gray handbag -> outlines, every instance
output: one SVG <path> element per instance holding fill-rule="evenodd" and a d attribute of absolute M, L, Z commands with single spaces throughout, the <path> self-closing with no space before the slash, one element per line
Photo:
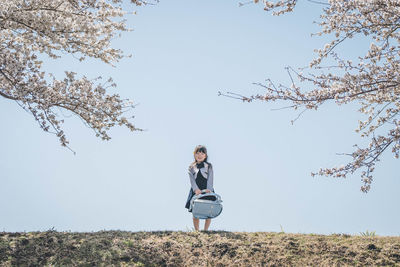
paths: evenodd
<path fill-rule="evenodd" d="M 192 213 L 195 218 L 202 219 L 207 219 L 214 218 L 221 214 L 223 207 L 221 203 L 222 202 L 221 198 L 218 194 L 214 193 L 205 193 L 205 190 L 202 190 L 202 194 L 197 195 L 193 196 L 190 202 L 190 206 L 189 210 L 192 210 Z M 213 198 L 216 200 L 209 200 Z"/>

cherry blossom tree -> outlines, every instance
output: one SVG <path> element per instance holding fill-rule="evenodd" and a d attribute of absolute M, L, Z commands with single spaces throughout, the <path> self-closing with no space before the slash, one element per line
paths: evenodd
<path fill-rule="evenodd" d="M 399 158 L 400 140 L 400 122 L 399 118 L 400 104 L 400 2 L 396 0 L 330 0 L 325 2 L 308 0 L 322 5 L 322 12 L 318 23 L 322 30 L 315 35 L 325 36 L 331 40 L 322 48 L 316 50 L 317 55 L 307 67 L 298 69 L 287 68 L 290 79 L 290 85 L 278 84 L 269 79 L 264 83 L 257 83 L 263 90 L 262 94 L 248 96 L 232 93 L 220 94 L 236 98 L 249 102 L 256 100 L 269 102 L 278 101 L 288 102 L 290 107 L 296 110 L 300 109 L 307 110 L 317 110 L 320 106 L 329 101 L 333 101 L 339 105 L 346 104 L 351 102 L 359 105 L 360 118 L 356 131 L 364 138 L 368 138 L 370 144 L 365 147 L 356 146 L 352 153 L 344 154 L 350 156 L 351 160 L 345 165 L 339 167 L 323 168 L 313 174 L 344 178 L 348 175 L 360 170 L 362 183 L 361 191 L 368 192 L 373 178 L 372 173 L 383 152 L 391 150 L 395 158 Z M 370 43 L 370 48 L 363 54 L 357 55 L 349 59 L 341 58 L 337 49 L 352 38 L 360 35 Z M 294 11 L 298 0 L 289 0 L 271 1 L 263 0 L 264 9 L 271 12 L 275 15 L 280 15 Z M 254 0 L 255 4 L 260 1 Z"/>
<path fill-rule="evenodd" d="M 109 95 L 106 91 L 111 87 L 116 87 L 111 78 L 101 83 L 101 77 L 90 79 L 84 76 L 78 78 L 76 73 L 69 71 L 65 71 L 66 77 L 58 80 L 53 74 L 43 70 L 41 58 L 48 56 L 53 59 L 59 58 L 64 54 L 72 54 L 77 60 L 82 61 L 89 57 L 98 59 L 107 64 L 112 64 L 125 56 L 122 51 L 112 47 L 110 41 L 117 35 L 130 29 L 126 28 L 124 17 L 127 13 L 121 8 L 122 0 L 1 0 L 0 5 L 0 95 L 5 98 L 14 101 L 21 107 L 32 115 L 44 131 L 54 133 L 59 139 L 62 146 L 68 147 L 68 141 L 61 126 L 64 121 L 59 113 L 64 110 L 77 116 L 103 140 L 109 140 L 108 130 L 115 125 L 124 125 L 132 131 L 139 130 L 123 114 L 134 107 L 133 102 L 127 99 L 123 99 L 117 94 Z M 141 0 L 130 0 L 134 5 L 142 5 L 147 3 Z"/>

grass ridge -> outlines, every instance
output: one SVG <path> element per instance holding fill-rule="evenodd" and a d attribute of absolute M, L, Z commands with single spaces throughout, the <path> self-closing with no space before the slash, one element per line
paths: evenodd
<path fill-rule="evenodd" d="M 280 266 L 284 265 L 309 266 L 400 266 L 400 237 L 383 237 L 374 235 L 354 236 L 343 234 L 322 235 L 314 234 L 300 234 L 265 232 L 237 232 L 219 231 L 197 232 L 165 231 L 140 232 L 118 231 L 82 232 L 58 232 L 53 229 L 45 232 L 0 232 L 0 266 Z"/>

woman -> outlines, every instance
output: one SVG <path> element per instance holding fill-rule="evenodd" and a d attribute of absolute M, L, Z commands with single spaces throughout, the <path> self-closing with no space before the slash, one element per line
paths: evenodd
<path fill-rule="evenodd" d="M 213 169 L 211 163 L 207 162 L 208 156 L 206 147 L 201 145 L 197 145 L 194 151 L 194 157 L 195 161 L 191 164 L 190 164 L 188 172 L 190 180 L 191 186 L 185 208 L 187 208 L 190 213 L 190 201 L 194 194 L 201 194 L 201 190 L 206 190 L 207 193 L 214 192 L 213 185 Z M 199 219 L 193 217 L 193 224 L 196 231 L 200 230 L 199 229 Z M 211 223 L 211 219 L 206 219 L 204 227 L 204 231 L 207 231 Z"/>

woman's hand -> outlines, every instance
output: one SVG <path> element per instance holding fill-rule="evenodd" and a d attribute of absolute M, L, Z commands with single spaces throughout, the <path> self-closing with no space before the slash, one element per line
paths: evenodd
<path fill-rule="evenodd" d="M 211 190 L 207 189 L 205 189 L 206 193 L 211 193 Z"/>
<path fill-rule="evenodd" d="M 201 194 L 201 190 L 197 189 L 195 191 L 196 196 L 197 195 Z"/>

